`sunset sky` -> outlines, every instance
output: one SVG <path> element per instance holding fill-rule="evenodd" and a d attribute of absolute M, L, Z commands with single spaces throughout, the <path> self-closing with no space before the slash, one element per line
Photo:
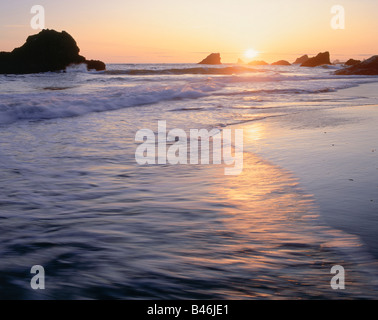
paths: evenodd
<path fill-rule="evenodd" d="M 197 62 L 212 52 L 221 52 L 223 62 L 236 62 L 238 58 L 248 61 L 244 54 L 249 48 L 261 52 L 255 59 L 271 62 L 281 59 L 292 61 L 296 57 L 306 53 L 310 55 L 323 51 L 331 51 L 331 60 L 353 57 L 362 58 L 378 53 L 378 1 L 374 0 L 330 0 L 202 0 L 114 0 L 104 1 L 100 0 L 30 1 L 26 0 L 10 1 L 0 0 L 0 51 L 9 51 L 22 45 L 28 36 L 39 32 L 31 28 L 30 21 L 33 16 L 30 12 L 31 7 L 36 4 L 43 5 L 46 11 L 46 27 L 60 31 L 65 30 L 75 38 L 81 50 L 81 54 L 91 59 L 100 59 L 106 62 L 145 63 L 186 63 Z M 332 5 L 343 5 L 345 9 L 346 26 L 345 30 L 335 30 L 331 28 L 330 22 L 332 18 L 331 9 Z"/>

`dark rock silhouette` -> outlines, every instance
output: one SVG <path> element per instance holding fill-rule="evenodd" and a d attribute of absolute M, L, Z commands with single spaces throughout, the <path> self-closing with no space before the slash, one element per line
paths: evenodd
<path fill-rule="evenodd" d="M 271 64 L 272 65 L 278 65 L 285 66 L 289 66 L 291 65 L 288 61 L 284 60 L 280 60 Z"/>
<path fill-rule="evenodd" d="M 87 68 L 89 70 L 94 70 L 98 71 L 105 70 L 106 68 L 106 66 L 104 62 L 97 60 L 86 60 Z"/>
<path fill-rule="evenodd" d="M 216 65 L 222 64 L 221 61 L 221 57 L 219 53 L 212 53 L 199 63 L 199 64 L 203 64 Z"/>
<path fill-rule="evenodd" d="M 85 63 L 88 69 L 101 70 L 105 70 L 105 64 L 101 62 L 88 61 L 82 56 L 78 54 L 80 50 L 77 45 L 75 40 L 65 31 L 59 32 L 52 30 L 44 29 L 40 33 L 28 37 L 24 45 L 15 49 L 11 52 L 0 52 L 0 74 L 22 74 L 48 72 L 52 72 L 64 70 L 70 65 Z"/>
<path fill-rule="evenodd" d="M 301 56 L 302 57 L 296 59 L 296 61 L 292 64 L 301 64 L 305 62 L 309 59 L 308 55 L 305 55 Z"/>
<path fill-rule="evenodd" d="M 361 63 L 361 60 L 350 59 L 344 64 L 347 66 L 353 66 L 358 64 Z"/>
<path fill-rule="evenodd" d="M 263 65 L 268 65 L 268 63 L 264 61 L 260 61 L 256 60 L 254 61 L 252 61 L 247 64 L 250 65 L 254 65 L 252 66 Z"/>
<path fill-rule="evenodd" d="M 308 60 L 301 64 L 301 67 L 315 67 L 317 66 L 331 64 L 330 60 L 330 56 L 329 52 L 323 52 L 325 53 L 320 53 L 316 56 L 312 58 L 309 58 Z"/>
<path fill-rule="evenodd" d="M 371 57 L 370 58 L 359 63 L 344 69 L 338 70 L 334 74 L 341 75 L 378 75 L 378 55 L 376 55 Z"/>

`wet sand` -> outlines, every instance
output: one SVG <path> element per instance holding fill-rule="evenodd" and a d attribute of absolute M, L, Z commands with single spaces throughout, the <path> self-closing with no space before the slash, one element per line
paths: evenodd
<path fill-rule="evenodd" d="M 258 154 L 293 173 L 299 180 L 301 188 L 314 196 L 315 203 L 319 206 L 320 214 L 325 223 L 336 229 L 358 236 L 365 245 L 370 254 L 378 259 L 378 125 L 378 105 L 360 106 L 356 105 L 351 107 L 317 110 L 268 119 L 255 123 L 248 124 L 245 128 L 249 133 L 247 137 L 247 149 Z M 345 96 L 363 97 L 368 96 L 374 97 L 374 93 L 378 91 L 377 84 L 370 84 L 339 91 L 333 94 L 338 98 Z"/>

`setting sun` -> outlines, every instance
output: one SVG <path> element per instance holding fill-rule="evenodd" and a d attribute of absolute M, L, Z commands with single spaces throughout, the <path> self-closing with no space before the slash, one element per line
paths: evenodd
<path fill-rule="evenodd" d="M 244 54 L 246 58 L 251 59 L 256 57 L 257 55 L 258 57 L 259 52 L 253 49 L 249 49 L 244 53 L 246 54 Z"/>

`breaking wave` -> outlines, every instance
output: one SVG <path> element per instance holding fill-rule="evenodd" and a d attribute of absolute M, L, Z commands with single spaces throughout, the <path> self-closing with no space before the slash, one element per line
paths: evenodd
<path fill-rule="evenodd" d="M 372 79 L 357 77 L 337 77 L 322 69 L 303 70 L 293 67 L 290 72 L 285 71 L 281 72 L 277 69 L 271 68 L 263 71 L 241 66 L 218 66 L 210 67 L 185 65 L 180 67 L 176 65 L 165 66 L 161 65 L 152 66 L 136 65 L 112 65 L 108 71 L 92 73 L 84 70 L 82 66 L 69 69 L 67 73 L 51 73 L 31 75 L 11 76 L 0 76 L 0 83 L 2 90 L 0 94 L 0 124 L 7 124 L 22 120 L 39 120 L 72 117 L 84 115 L 93 112 L 101 112 L 183 99 L 200 99 L 210 97 L 214 99 L 229 99 L 230 103 L 239 96 L 243 98 L 249 96 L 263 102 L 267 97 L 286 95 L 288 97 L 307 94 L 319 94 L 332 92 L 341 89 L 356 86 Z M 152 75 L 149 77 L 141 77 L 137 75 Z"/>
<path fill-rule="evenodd" d="M 135 69 L 117 70 L 113 70 L 105 71 L 104 74 L 113 75 L 183 75 L 190 74 L 197 75 L 195 74 L 204 75 L 230 75 L 234 74 L 247 73 L 264 72 L 264 70 L 260 70 L 252 68 L 245 67 L 239 66 L 233 66 L 231 67 L 205 67 L 183 68 L 178 68 L 160 69 L 156 70 L 152 69 Z"/>

